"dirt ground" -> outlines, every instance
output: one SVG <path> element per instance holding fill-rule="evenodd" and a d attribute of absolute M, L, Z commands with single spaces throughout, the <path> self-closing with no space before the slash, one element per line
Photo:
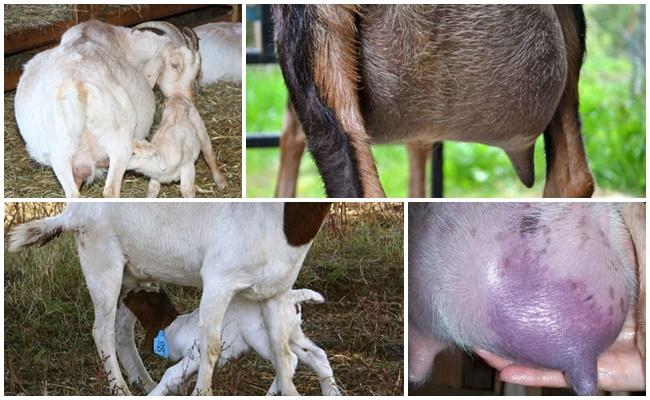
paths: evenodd
<path fill-rule="evenodd" d="M 326 350 L 338 384 L 346 395 L 401 395 L 403 391 L 403 212 L 401 204 L 348 203 L 344 205 L 335 205 L 307 257 L 295 287 L 317 290 L 327 299 L 323 304 L 305 304 L 302 308 L 305 334 Z M 86 289 L 71 235 L 67 234 L 45 246 L 5 256 L 5 352 L 4 389 L 6 395 L 93 395 L 108 394 L 106 382 L 92 338 L 93 308 Z M 264 395 L 275 375 L 271 365 L 254 354 L 249 354 L 216 370 L 213 385 L 215 395 Z M 182 312 L 189 312 L 197 306 L 200 295 L 199 290 L 174 286 L 164 287 Z M 320 395 L 320 388 L 313 372 L 300 365 L 294 381 L 302 395 Z M 38 212 L 23 209 L 16 211 L 6 206 L 5 229 L 25 218 L 52 213 L 51 209 Z M 145 355 L 143 359 L 155 380 L 159 379 L 171 362 Z M 142 330 L 137 325 L 137 341 L 142 339 Z M 141 393 L 138 388 L 132 387 L 135 393 Z"/>

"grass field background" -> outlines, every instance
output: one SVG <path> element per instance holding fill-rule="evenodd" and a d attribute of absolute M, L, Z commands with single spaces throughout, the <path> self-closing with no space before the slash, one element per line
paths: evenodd
<path fill-rule="evenodd" d="M 327 301 L 322 304 L 304 304 L 302 308 L 305 334 L 326 350 L 337 381 L 345 395 L 401 395 L 403 391 L 403 204 L 348 203 L 335 205 L 308 254 L 295 287 L 313 289 L 323 294 Z M 65 234 L 45 246 L 5 255 L 4 289 L 4 395 L 108 395 L 107 384 L 92 337 L 93 308 L 79 264 L 72 235 Z M 273 380 L 274 372 L 271 365 L 254 354 L 249 354 L 214 371 L 213 386 L 215 395 L 264 395 Z M 62 208 L 43 203 L 25 206 L 8 203 L 5 207 L 5 230 L 26 219 L 58 213 Z M 166 285 L 165 289 L 181 312 L 190 312 L 198 306 L 200 289 Z M 302 395 L 320 395 L 320 388 L 313 372 L 300 364 L 294 381 Z M 155 380 L 173 363 L 145 354 L 142 359 Z M 136 323 L 136 342 L 142 341 L 143 331 Z M 134 393 L 143 393 L 132 385 Z"/>
<path fill-rule="evenodd" d="M 641 5 L 586 5 L 588 54 L 582 70 L 580 85 L 580 110 L 583 122 L 584 139 L 589 162 L 597 183 L 597 196 L 623 196 L 644 197 L 645 191 L 645 68 L 635 68 L 635 62 L 641 55 L 630 49 L 632 41 L 626 39 L 640 22 L 635 19 Z M 535 154 L 536 184 L 532 189 L 526 189 L 518 180 L 504 152 L 484 145 L 446 142 L 444 152 L 444 197 L 541 197 L 545 178 L 545 161 L 542 137 L 537 141 Z M 278 66 L 247 66 L 247 133 L 280 132 L 288 97 Z M 274 193 L 279 162 L 279 149 L 247 149 L 247 196 L 252 197 L 271 197 Z M 405 197 L 407 193 L 407 156 L 405 145 L 378 145 L 373 148 L 382 184 L 388 197 Z M 322 181 L 310 155 L 304 154 L 301 165 L 297 193 L 299 197 L 324 197 Z M 642 77 L 634 72 L 641 71 Z"/>

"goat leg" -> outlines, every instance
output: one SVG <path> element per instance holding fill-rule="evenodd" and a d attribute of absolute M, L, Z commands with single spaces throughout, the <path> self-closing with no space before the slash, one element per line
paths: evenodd
<path fill-rule="evenodd" d="M 275 196 L 281 198 L 295 197 L 299 168 L 302 155 L 304 151 L 305 143 L 305 134 L 293 108 L 289 102 L 286 111 L 283 130 L 280 139 L 280 165 Z"/>
<path fill-rule="evenodd" d="M 425 172 L 428 156 L 431 152 L 432 147 L 432 143 L 411 142 L 406 143 L 409 159 L 409 197 L 414 198 L 420 198 L 425 197 L 426 193 L 426 170 Z"/>
<path fill-rule="evenodd" d="M 116 310 L 120 292 L 124 266 L 123 259 L 123 253 L 115 241 L 99 242 L 91 240 L 83 233 L 77 233 L 76 239 L 80 263 L 94 307 L 95 317 L 92 332 L 98 352 L 102 360 L 112 394 L 130 395 L 130 391 L 121 373 L 116 353 L 115 323 L 116 319 Z"/>
<path fill-rule="evenodd" d="M 181 193 L 184 198 L 194 198 L 196 190 L 195 183 L 195 167 L 193 163 L 189 163 L 180 167 L 180 189 Z"/>
<path fill-rule="evenodd" d="M 299 361 L 310 367 L 317 375 L 321 388 L 323 396 L 340 396 L 341 394 L 336 384 L 333 372 L 328 360 L 327 355 L 323 350 L 306 337 L 299 327 L 297 332 L 292 333 L 291 347 L 292 351 L 297 355 Z"/>
<path fill-rule="evenodd" d="M 270 299 L 262 303 L 262 315 L 269 334 L 271 350 L 273 357 L 279 394 L 286 396 L 295 396 L 299 395 L 293 382 L 293 374 L 295 370 L 295 360 L 296 356 L 291 350 L 289 344 L 289 333 L 288 328 L 285 322 L 290 317 L 285 314 L 287 309 L 283 300 Z"/>
<path fill-rule="evenodd" d="M 590 197 L 594 189 L 594 182 L 588 165 L 581 134 L 581 125 L 578 110 L 578 82 L 585 49 L 584 44 L 585 27 L 584 22 L 584 15 L 581 7 L 566 5 L 556 5 L 555 9 L 561 21 L 567 49 L 568 74 L 565 89 L 559 104 L 551 121 L 544 133 L 547 163 L 547 180 L 544 191 L 544 197 Z"/>
<path fill-rule="evenodd" d="M 66 198 L 76 198 L 80 197 L 80 193 L 74 177 L 72 165 L 70 159 L 65 159 L 61 157 L 52 157 L 52 166 L 56 176 L 63 188 Z"/>
<path fill-rule="evenodd" d="M 197 136 L 201 146 L 201 152 L 211 172 L 214 181 L 219 189 L 224 189 L 226 185 L 226 179 L 221 173 L 218 167 L 216 157 L 213 150 L 211 141 L 204 124 L 197 110 L 193 108 L 190 113 L 190 118 L 196 130 Z"/>
<path fill-rule="evenodd" d="M 222 351 L 221 333 L 224 316 L 228 306 L 235 293 L 235 288 L 229 287 L 226 283 L 221 280 L 209 279 L 210 268 L 206 266 L 201 273 L 204 282 L 202 295 L 199 308 L 199 317 L 201 334 L 200 339 L 200 360 L 196 385 L 192 395 L 212 395 L 212 378 L 214 369 Z M 206 259 L 205 264 L 212 262 L 218 262 L 215 260 Z"/>
<path fill-rule="evenodd" d="M 357 7 L 335 5 L 278 5 L 273 8 L 274 13 L 278 55 L 284 78 L 307 138 L 307 143 L 322 176 L 329 197 L 384 197 L 370 148 L 370 140 L 365 128 L 358 97 L 358 50 L 356 21 Z"/>

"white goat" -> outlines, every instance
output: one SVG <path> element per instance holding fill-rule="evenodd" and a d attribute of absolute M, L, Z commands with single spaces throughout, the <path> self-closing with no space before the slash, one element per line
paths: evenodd
<path fill-rule="evenodd" d="M 329 204 L 319 203 L 138 203 L 70 203 L 62 215 L 29 222 L 15 227 L 10 234 L 8 251 L 12 252 L 33 244 L 43 244 L 65 231 L 74 231 L 81 266 L 95 309 L 93 334 L 100 357 L 104 360 L 111 391 L 118 393 L 130 393 L 119 369 L 118 354 L 131 382 L 141 382 L 148 392 L 156 386 L 144 367 L 136 349 L 133 337 L 134 316 L 118 301 L 120 294 L 159 281 L 175 284 L 203 287 L 199 315 L 201 323 L 200 351 L 201 357 L 194 394 L 210 394 L 213 369 L 221 353 L 221 335 L 224 313 L 235 294 L 259 301 L 270 299 L 289 290 L 295 281 L 307 252 L 329 208 Z M 262 314 L 269 332 L 280 392 L 285 395 L 297 395 L 291 377 L 291 350 L 288 345 L 289 333 L 285 324 L 278 320 L 271 303 L 262 302 Z"/>
<path fill-rule="evenodd" d="M 155 110 L 155 100 L 152 88 L 161 70 L 151 68 L 159 64 L 164 50 L 187 45 L 187 41 L 178 29 L 167 23 L 152 22 L 139 25 L 162 30 L 166 35 L 161 37 L 155 33 L 115 26 L 92 20 L 72 27 L 63 35 L 57 47 L 41 52 L 26 64 L 17 88 L 15 106 L 17 124 L 31 156 L 38 162 L 52 167 L 67 197 L 79 197 L 79 188 L 84 180 L 92 181 L 96 174 L 96 167 L 109 168 L 103 193 L 104 197 L 119 197 L 122 177 L 130 159 L 133 138 L 142 139 L 149 133 Z"/>
<path fill-rule="evenodd" d="M 199 39 L 199 49 L 202 61 L 201 70 L 199 77 L 199 84 L 204 87 L 219 81 L 238 83 L 242 83 L 242 34 L 241 23 L 233 23 L 221 22 L 219 23 L 211 23 L 199 26 L 194 29 Z"/>
<path fill-rule="evenodd" d="M 180 387 L 198 370 L 200 357 L 198 346 L 200 340 L 199 309 L 187 314 L 179 315 L 170 299 L 164 291 L 135 290 L 131 292 L 123 299 L 124 303 L 138 318 L 146 330 L 144 345 L 149 353 L 155 348 L 154 339 L 161 331 L 165 334 L 168 357 L 178 363 L 167 369 L 158 385 L 149 395 L 166 395 L 170 393 L 179 393 Z M 324 300 L 321 294 L 308 289 L 299 289 L 283 293 L 268 301 L 273 302 L 277 312 L 274 317 L 286 324 L 289 335 L 289 344 L 292 351 L 292 368 L 294 372 L 298 359 L 310 367 L 318 376 L 323 395 L 340 395 L 326 353 L 305 336 L 301 328 L 301 312 L 300 303 L 307 301 L 322 303 Z M 224 316 L 222 336 L 223 349 L 217 365 L 222 366 L 252 349 L 264 359 L 273 363 L 271 341 L 263 318 L 261 305 L 257 302 L 236 296 L 231 302 Z M 275 378 L 266 395 L 279 395 L 278 382 Z"/>
<path fill-rule="evenodd" d="M 195 81 L 201 64 L 196 37 L 192 36 L 192 50 L 185 47 L 164 50 L 157 84 L 165 99 L 162 119 L 159 127 L 150 142 L 143 140 L 134 140 L 133 151 L 128 167 L 151 178 L 147 193 L 147 197 L 157 197 L 160 190 L 160 183 L 167 183 L 180 180 L 182 197 L 195 197 L 195 163 L 201 151 L 212 173 L 213 178 L 219 189 L 223 189 L 227 182 L 219 171 L 209 135 L 198 111 L 192 101 L 192 86 Z"/>

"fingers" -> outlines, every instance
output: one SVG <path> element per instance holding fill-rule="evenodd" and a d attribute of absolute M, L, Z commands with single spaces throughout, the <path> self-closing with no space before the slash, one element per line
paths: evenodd
<path fill-rule="evenodd" d="M 598 384 L 600 389 L 610 391 L 639 391 L 645 389 L 645 375 L 643 371 L 643 364 L 639 353 L 628 345 L 631 337 L 627 334 L 622 334 L 620 338 L 622 342 L 620 348 L 627 348 L 629 350 L 609 351 L 603 354 L 598 360 Z M 475 353 L 485 360 L 490 366 L 500 371 L 500 379 L 504 382 L 537 387 L 569 387 L 568 383 L 563 373 L 559 371 L 546 370 L 533 368 L 517 364 L 482 349 L 475 349 Z"/>

